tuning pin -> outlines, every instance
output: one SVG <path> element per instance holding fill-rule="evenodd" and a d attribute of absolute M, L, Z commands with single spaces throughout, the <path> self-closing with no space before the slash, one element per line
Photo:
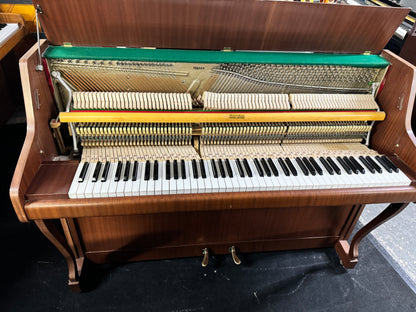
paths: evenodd
<path fill-rule="evenodd" d="M 231 246 L 229 249 L 229 251 L 231 254 L 233 260 L 236 265 L 240 265 L 241 263 L 241 261 L 236 254 L 235 246 Z"/>
<path fill-rule="evenodd" d="M 204 248 L 203 251 L 203 255 L 204 255 L 201 265 L 203 266 L 201 267 L 206 267 L 208 265 L 209 259 L 209 255 L 208 248 Z"/>

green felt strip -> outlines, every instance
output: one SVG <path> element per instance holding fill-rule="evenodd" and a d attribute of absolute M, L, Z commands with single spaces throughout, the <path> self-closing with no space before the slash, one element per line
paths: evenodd
<path fill-rule="evenodd" d="M 383 68 L 388 66 L 389 62 L 382 57 L 377 55 L 328 54 L 318 53 L 299 53 L 295 52 L 291 53 L 275 52 L 249 52 L 235 51 L 231 52 L 219 51 L 195 50 L 144 49 L 130 48 L 78 47 L 50 46 L 44 53 L 44 58 L 55 59 L 68 59 L 101 60 L 136 61 L 151 62 L 204 63 L 235 63 L 258 64 L 278 64 L 301 65 L 324 65 L 347 66 L 377 68 Z"/>

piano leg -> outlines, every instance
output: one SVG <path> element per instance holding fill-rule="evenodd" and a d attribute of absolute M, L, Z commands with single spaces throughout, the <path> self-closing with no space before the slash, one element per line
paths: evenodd
<path fill-rule="evenodd" d="M 347 240 L 341 240 L 336 243 L 335 248 L 337 253 L 340 258 L 343 265 L 346 269 L 350 269 L 355 267 L 358 262 L 358 251 L 359 245 L 362 239 L 373 230 L 382 224 L 395 216 L 405 209 L 409 203 L 394 203 L 391 204 L 371 221 L 359 230 L 355 235 L 352 240 L 350 245 Z"/>
<path fill-rule="evenodd" d="M 36 224 L 42 233 L 50 240 L 66 259 L 68 267 L 69 279 L 68 284 L 71 290 L 75 292 L 80 292 L 81 290 L 79 280 L 84 262 L 84 258 L 83 253 L 78 250 L 76 246 L 80 246 L 74 242 L 74 237 L 70 234 L 75 233 L 70 229 L 74 227 L 71 219 L 61 219 L 61 223 L 65 234 L 65 237 L 60 233 L 53 220 L 35 220 Z M 76 235 L 75 239 L 77 239 Z"/>

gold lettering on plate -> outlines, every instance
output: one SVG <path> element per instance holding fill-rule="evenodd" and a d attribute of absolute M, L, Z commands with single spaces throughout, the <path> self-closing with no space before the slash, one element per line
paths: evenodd
<path fill-rule="evenodd" d="M 229 119 L 245 119 L 245 115 L 243 114 L 229 114 Z"/>

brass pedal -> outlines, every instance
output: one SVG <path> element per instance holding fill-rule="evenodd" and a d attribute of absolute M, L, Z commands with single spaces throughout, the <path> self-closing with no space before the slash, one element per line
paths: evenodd
<path fill-rule="evenodd" d="M 203 266 L 201 267 L 206 267 L 208 265 L 209 261 L 209 253 L 208 248 L 204 248 L 203 251 L 203 255 L 204 255 L 201 265 Z"/>
<path fill-rule="evenodd" d="M 233 260 L 236 265 L 240 265 L 241 263 L 241 261 L 236 254 L 236 251 L 235 246 L 231 246 L 229 249 L 229 251 L 231 254 Z"/>

